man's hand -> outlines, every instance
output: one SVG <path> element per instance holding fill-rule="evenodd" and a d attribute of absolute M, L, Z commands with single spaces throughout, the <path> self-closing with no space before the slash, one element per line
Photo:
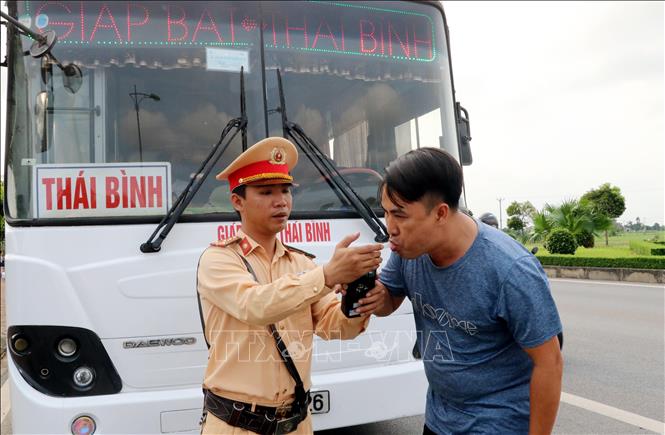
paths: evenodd
<path fill-rule="evenodd" d="M 333 255 L 329 263 L 323 266 L 326 287 L 327 286 L 332 288 L 335 284 L 348 284 L 364 274 L 376 269 L 381 263 L 381 251 L 384 245 L 376 243 L 355 247 L 350 247 L 351 243 L 359 238 L 360 233 L 355 233 L 347 236 L 337 244 Z"/>
<path fill-rule="evenodd" d="M 375 283 L 375 287 L 368 292 L 365 297 L 359 300 L 360 305 L 354 310 L 363 316 L 367 316 L 371 314 L 381 317 L 388 316 L 400 306 L 404 298 L 405 297 L 395 297 L 390 294 L 385 286 L 380 281 L 376 280 Z M 346 294 L 346 286 L 336 286 L 334 290 L 338 293 Z"/>

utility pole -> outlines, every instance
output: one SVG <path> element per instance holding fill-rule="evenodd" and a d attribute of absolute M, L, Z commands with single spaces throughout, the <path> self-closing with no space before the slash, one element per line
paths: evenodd
<path fill-rule="evenodd" d="M 499 203 L 499 210 L 500 216 L 499 227 L 500 231 L 503 227 L 502 222 L 502 201 L 506 199 L 504 198 L 497 198 L 497 200 Z"/>

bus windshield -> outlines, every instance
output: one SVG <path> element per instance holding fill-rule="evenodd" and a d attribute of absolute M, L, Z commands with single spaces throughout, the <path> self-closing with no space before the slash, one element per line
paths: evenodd
<path fill-rule="evenodd" d="M 11 32 L 6 159 L 6 207 L 8 221 L 42 225 L 66 220 L 92 224 L 103 218 L 120 222 L 137 217 L 157 222 L 179 195 L 219 137 L 227 121 L 240 115 L 240 68 L 244 70 L 249 145 L 267 136 L 282 136 L 276 69 L 280 69 L 289 118 L 303 128 L 367 204 L 380 211 L 379 188 L 385 167 L 399 155 L 417 147 L 438 146 L 459 157 L 448 51 L 441 11 L 430 4 L 410 2 L 334 2 L 313 0 L 300 2 L 160 2 L 30 1 L 9 3 L 9 13 L 36 32 L 54 31 L 58 39 L 51 53 L 62 65 L 75 64 L 82 72 L 81 82 L 72 87 L 72 78 L 46 57 L 36 59 L 27 54 L 33 40 Z M 303 152 L 294 171 L 294 216 L 348 216 L 349 209 Z M 228 185 L 209 176 L 185 211 L 184 217 L 237 220 L 229 199 Z M 243 151 L 239 134 L 217 164 L 220 171 Z"/>

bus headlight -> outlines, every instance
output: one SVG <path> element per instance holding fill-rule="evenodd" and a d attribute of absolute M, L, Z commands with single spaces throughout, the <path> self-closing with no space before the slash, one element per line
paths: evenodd
<path fill-rule="evenodd" d="M 94 380 L 94 374 L 93 370 L 87 367 L 83 366 L 78 368 L 74 371 L 73 380 L 76 386 L 80 388 L 86 388 L 90 386 Z"/>
<path fill-rule="evenodd" d="M 122 381 L 109 356 L 100 338 L 91 330 L 79 327 L 52 325 L 12 325 L 7 328 L 8 352 L 22 377 L 30 386 L 41 393 L 56 397 L 76 397 L 115 394 L 122 390 Z"/>
<path fill-rule="evenodd" d="M 28 348 L 29 346 L 29 341 L 24 337 L 20 335 L 15 335 L 12 340 L 12 344 L 13 348 L 17 353 L 21 354 L 25 352 Z"/>
<path fill-rule="evenodd" d="M 93 418 L 85 415 L 76 418 L 73 422 L 71 426 L 71 433 L 74 435 L 93 435 L 96 429 L 96 424 Z"/>
<path fill-rule="evenodd" d="M 77 350 L 77 346 L 75 341 L 70 338 L 64 338 L 58 342 L 57 349 L 59 354 L 64 357 L 69 357 L 75 354 Z"/>

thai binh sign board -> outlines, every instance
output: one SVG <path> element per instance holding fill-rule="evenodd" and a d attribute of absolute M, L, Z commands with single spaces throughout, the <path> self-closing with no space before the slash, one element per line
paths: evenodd
<path fill-rule="evenodd" d="M 280 241 L 286 244 L 301 243 L 319 243 L 332 241 L 331 221 L 309 220 L 289 221 L 285 229 L 278 234 Z M 223 240 L 228 239 L 236 236 L 241 227 L 241 222 L 235 222 L 231 223 L 226 223 L 218 225 L 217 230 L 217 240 Z"/>
<path fill-rule="evenodd" d="M 72 218 L 95 217 L 165 215 L 171 204 L 171 168 L 169 162 L 150 162 L 144 163 L 74 164 L 39 164 L 34 166 L 33 175 L 33 194 L 36 218 Z"/>

